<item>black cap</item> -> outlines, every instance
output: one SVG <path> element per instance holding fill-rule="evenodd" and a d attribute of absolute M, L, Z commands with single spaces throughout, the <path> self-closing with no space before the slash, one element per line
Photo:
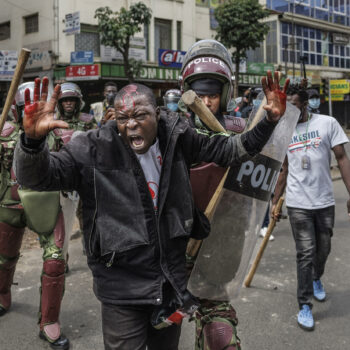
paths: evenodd
<path fill-rule="evenodd" d="M 314 98 L 312 97 L 316 97 L 319 98 L 320 96 L 319 92 L 315 89 L 308 89 L 307 92 L 309 99 Z"/>

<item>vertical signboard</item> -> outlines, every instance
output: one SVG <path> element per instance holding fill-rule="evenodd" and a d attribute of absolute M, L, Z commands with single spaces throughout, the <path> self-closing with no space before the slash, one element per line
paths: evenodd
<path fill-rule="evenodd" d="M 12 79 L 17 63 L 18 58 L 17 53 L 17 51 L 9 50 L 0 50 L 0 81 L 9 81 Z"/>
<path fill-rule="evenodd" d="M 68 14 L 65 15 L 65 28 L 64 32 L 68 35 L 79 34 L 80 32 L 80 11 Z"/>

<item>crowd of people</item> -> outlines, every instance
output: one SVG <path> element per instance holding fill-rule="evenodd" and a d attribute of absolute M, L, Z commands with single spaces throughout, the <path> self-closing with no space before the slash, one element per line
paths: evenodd
<path fill-rule="evenodd" d="M 334 216 L 334 202 L 330 172 L 330 151 L 334 153 L 347 189 L 350 194 L 350 163 L 343 146 L 348 140 L 337 120 L 319 113 L 320 98 L 317 90 L 289 84 L 288 78 L 281 90 L 278 73 L 269 72 L 262 80 L 262 86 L 247 89 L 241 98 L 233 99 L 233 68 L 230 54 L 223 45 L 214 40 L 202 40 L 193 45 L 186 54 L 181 71 L 179 89 L 168 90 L 164 95 L 164 106 L 157 106 L 152 89 L 134 82 L 119 89 L 114 82 L 106 83 L 103 90 L 104 100 L 91 105 L 89 114 L 81 113 L 84 103 L 80 88 L 74 82 L 56 85 L 51 95 L 47 77 L 20 85 L 11 113 L 1 133 L 0 252 L 0 316 L 5 317 L 11 306 L 11 288 L 25 227 L 37 232 L 43 252 L 43 266 L 41 278 L 39 316 L 39 336 L 54 349 L 70 349 L 69 339 L 61 332 L 59 317 L 65 277 L 68 269 L 68 243 L 76 214 L 78 218 L 88 265 L 92 272 L 95 294 L 102 306 L 102 329 L 105 349 L 178 350 L 182 315 L 187 314 L 196 321 L 195 349 L 199 350 L 242 349 L 236 328 L 238 320 L 235 309 L 228 298 L 199 299 L 187 289 L 187 282 L 197 255 L 188 254 L 187 246 L 190 239 L 203 240 L 210 234 L 210 222 L 203 212 L 213 194 L 208 184 L 223 177 L 216 172 L 217 166 L 235 168 L 260 153 L 286 111 L 287 100 L 301 112 L 272 198 L 259 234 L 265 236 L 270 214 L 277 221 L 281 215 L 273 210 L 286 188 L 286 204 L 296 248 L 297 276 L 298 324 L 305 330 L 313 330 L 312 299 L 326 301 L 326 293 L 321 280 L 330 251 Z M 186 107 L 181 97 L 187 90 L 193 90 L 226 132 L 213 132 L 200 117 Z M 246 127 L 253 110 L 259 107 L 265 95 L 264 116 L 250 130 Z M 199 173 L 203 187 L 194 191 Z M 350 199 L 347 204 L 350 214 Z"/>

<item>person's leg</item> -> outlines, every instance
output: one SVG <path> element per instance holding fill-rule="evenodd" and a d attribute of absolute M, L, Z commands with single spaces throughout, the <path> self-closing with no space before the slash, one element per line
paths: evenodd
<path fill-rule="evenodd" d="M 23 210 L 17 209 L 10 209 L 2 207 L 0 209 L 0 316 L 2 316 L 9 310 L 11 303 L 11 287 L 18 259 L 24 231 L 25 223 L 23 214 Z"/>
<path fill-rule="evenodd" d="M 146 350 L 148 328 L 150 316 L 152 308 L 151 306 L 123 306 L 101 303 L 102 319 L 102 327 L 105 350 Z"/>
<path fill-rule="evenodd" d="M 64 274 L 65 270 L 65 264 L 63 248 L 65 236 L 63 213 L 60 212 L 54 231 L 50 235 L 39 234 L 40 244 L 43 249 L 43 268 L 41 277 L 40 300 L 40 308 L 39 317 L 40 331 L 39 336 L 50 343 L 52 348 L 59 349 L 69 349 L 69 340 L 65 336 L 61 334 L 61 329 L 59 321 L 60 308 L 64 292 L 65 278 Z"/>
<path fill-rule="evenodd" d="M 181 327 L 174 324 L 168 327 L 158 330 L 149 325 L 148 330 L 147 350 L 178 350 L 179 341 L 181 332 Z"/>
<path fill-rule="evenodd" d="M 315 218 L 316 228 L 316 252 L 314 262 L 314 280 L 319 280 L 324 273 L 326 262 L 328 257 L 331 250 L 331 238 L 333 234 L 334 218 L 334 206 L 317 210 Z"/>
<path fill-rule="evenodd" d="M 297 296 L 300 309 L 302 305 L 306 304 L 312 307 L 313 287 L 313 263 L 316 250 L 315 228 L 314 226 L 313 211 L 309 210 L 293 208 L 287 208 L 293 235 L 295 241 L 297 257 L 297 279 L 298 283 L 297 290 Z"/>

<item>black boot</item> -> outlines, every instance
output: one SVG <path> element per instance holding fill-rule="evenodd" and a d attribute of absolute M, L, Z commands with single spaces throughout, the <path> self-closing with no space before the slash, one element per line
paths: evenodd
<path fill-rule="evenodd" d="M 70 346 L 69 339 L 62 334 L 61 334 L 59 338 L 53 342 L 49 341 L 45 335 L 46 334 L 42 331 L 40 331 L 39 336 L 42 339 L 48 342 L 49 343 L 51 348 L 57 350 L 68 350 Z"/>
<path fill-rule="evenodd" d="M 5 309 L 1 306 L 0 307 L 0 317 L 6 314 L 7 310 Z"/>

